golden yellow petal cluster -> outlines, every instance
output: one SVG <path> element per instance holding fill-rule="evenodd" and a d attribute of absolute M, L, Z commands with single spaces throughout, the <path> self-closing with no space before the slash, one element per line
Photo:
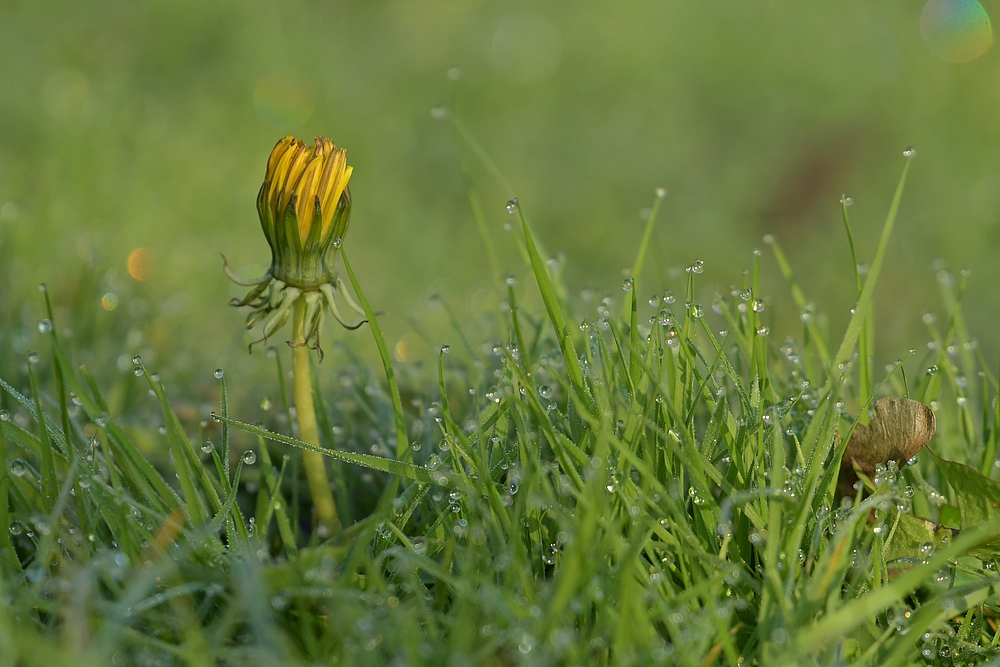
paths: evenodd
<path fill-rule="evenodd" d="M 298 222 L 301 241 L 305 243 L 314 222 L 316 211 L 320 210 L 321 220 L 320 239 L 325 239 L 331 227 L 337 205 L 349 182 L 354 168 L 346 165 L 346 149 L 336 147 L 332 141 L 323 137 L 316 137 L 312 148 L 294 136 L 286 136 L 277 143 L 268 159 L 265 180 L 268 185 L 267 204 L 276 219 L 280 218 L 288 204 L 294 200 L 295 215 Z"/>

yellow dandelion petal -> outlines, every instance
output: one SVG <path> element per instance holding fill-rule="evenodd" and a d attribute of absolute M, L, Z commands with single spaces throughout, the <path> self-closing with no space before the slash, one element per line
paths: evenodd
<path fill-rule="evenodd" d="M 303 243 L 307 239 L 314 218 L 317 192 L 320 184 L 320 176 L 323 163 L 321 159 L 312 159 L 306 167 L 295 187 L 295 193 L 297 198 L 295 208 L 301 236 Z"/>
<path fill-rule="evenodd" d="M 300 142 L 296 137 L 289 135 L 278 141 L 272 151 L 268 160 L 266 171 L 265 180 L 269 182 L 273 180 L 275 170 L 280 160 L 288 153 L 290 148 Z"/>

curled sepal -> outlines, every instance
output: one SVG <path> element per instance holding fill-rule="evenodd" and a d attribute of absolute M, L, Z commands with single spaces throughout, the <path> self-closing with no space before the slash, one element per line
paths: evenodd
<path fill-rule="evenodd" d="M 345 329 L 354 330 L 360 328 L 363 324 L 367 323 L 367 319 L 363 317 L 354 323 L 347 323 L 340 312 L 335 297 L 334 289 L 328 284 L 321 286 L 321 291 L 325 297 L 326 305 L 330 310 L 334 317 Z M 337 289 L 347 302 L 350 307 L 358 312 L 363 316 L 364 312 L 350 297 L 346 290 L 344 282 L 338 279 L 337 282 Z"/>

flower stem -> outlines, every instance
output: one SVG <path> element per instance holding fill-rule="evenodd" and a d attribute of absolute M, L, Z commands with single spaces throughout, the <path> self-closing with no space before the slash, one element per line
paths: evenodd
<path fill-rule="evenodd" d="M 320 443 L 313 398 L 308 345 L 306 345 L 305 298 L 301 297 L 294 303 L 293 326 L 293 377 L 294 399 L 299 430 L 299 439 L 319 447 Z M 340 531 L 341 527 L 325 466 L 325 457 L 317 452 L 303 451 L 303 461 L 314 506 L 319 535 L 331 535 Z"/>

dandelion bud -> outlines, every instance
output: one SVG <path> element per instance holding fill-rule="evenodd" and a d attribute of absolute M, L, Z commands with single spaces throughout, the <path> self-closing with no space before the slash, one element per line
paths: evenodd
<path fill-rule="evenodd" d="M 301 297 L 307 302 L 307 344 L 317 349 L 324 312 L 330 310 L 342 325 L 354 329 L 363 322 L 348 326 L 339 313 L 333 296 L 338 290 L 355 310 L 361 311 L 349 298 L 335 271 L 335 259 L 349 222 L 351 201 L 348 184 L 354 169 L 346 164 L 346 151 L 324 137 L 316 137 L 311 147 L 292 135 L 278 141 L 268 158 L 264 180 L 257 198 L 257 208 L 262 229 L 272 253 L 270 270 L 259 279 L 244 280 L 234 275 L 224 263 L 224 270 L 235 283 L 252 288 L 242 300 L 233 300 L 233 305 L 251 307 L 247 322 L 248 330 L 260 324 L 264 342 L 288 321 L 293 304 Z"/>

